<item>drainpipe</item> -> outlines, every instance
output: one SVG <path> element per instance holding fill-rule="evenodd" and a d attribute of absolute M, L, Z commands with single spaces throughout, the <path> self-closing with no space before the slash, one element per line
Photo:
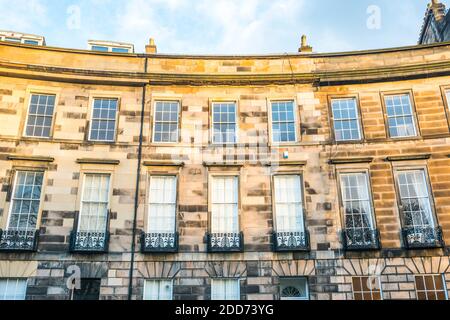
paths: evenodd
<path fill-rule="evenodd" d="M 143 142 L 144 118 L 146 98 L 146 88 L 147 84 L 144 84 L 142 88 L 142 99 L 140 131 L 139 139 L 138 156 L 138 161 L 136 183 L 136 188 L 134 206 L 134 213 L 132 235 L 131 252 L 131 256 L 129 276 L 128 300 L 132 300 L 133 282 L 134 269 L 136 249 L 137 218 L 139 203 L 139 197 L 141 169 L 142 157 Z M 145 62 L 144 73 L 147 73 L 148 58 L 146 55 Z"/>

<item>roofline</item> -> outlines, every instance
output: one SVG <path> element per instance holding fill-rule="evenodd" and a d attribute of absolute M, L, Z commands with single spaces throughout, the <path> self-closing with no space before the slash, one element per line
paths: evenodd
<path fill-rule="evenodd" d="M 113 45 L 124 46 L 133 47 L 134 49 L 134 44 L 130 43 L 120 42 L 116 41 L 104 40 L 96 40 L 90 39 L 92 40 L 88 40 L 88 44 L 95 43 L 102 43 L 106 45 L 107 44 Z"/>
<path fill-rule="evenodd" d="M 133 53 L 98 52 L 89 50 L 44 46 L 38 46 L 9 42 L 0 42 L 1 46 L 23 47 L 38 50 L 42 50 L 60 52 L 74 53 L 109 56 L 121 56 L 147 58 L 187 59 L 227 59 L 231 60 L 244 59 L 277 59 L 289 57 L 302 58 L 321 58 L 332 57 L 351 56 L 375 54 L 419 50 L 449 46 L 450 46 L 450 41 L 443 42 L 428 44 L 419 44 L 406 46 L 386 48 L 342 52 L 320 53 L 311 53 L 307 54 L 301 53 L 289 53 L 246 55 L 209 55 L 157 54 Z"/>

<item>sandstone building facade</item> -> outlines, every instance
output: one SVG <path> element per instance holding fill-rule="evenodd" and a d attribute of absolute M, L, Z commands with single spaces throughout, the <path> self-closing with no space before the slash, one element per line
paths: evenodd
<path fill-rule="evenodd" d="M 450 43 L 440 43 L 382 50 L 327 54 L 305 54 L 252 56 L 191 56 L 108 52 L 96 52 L 0 42 L 0 299 L 172 299 L 181 300 L 232 299 L 253 300 L 296 299 L 311 300 L 448 299 L 450 285 Z M 80 277 L 81 287 L 72 287 Z"/>

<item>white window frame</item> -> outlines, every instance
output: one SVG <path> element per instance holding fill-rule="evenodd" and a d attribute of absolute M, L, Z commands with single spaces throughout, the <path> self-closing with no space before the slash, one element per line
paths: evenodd
<path fill-rule="evenodd" d="M 340 197 L 342 203 L 343 225 L 343 229 L 348 231 L 347 224 L 347 218 L 346 207 L 346 202 L 355 202 L 357 201 L 362 202 L 367 201 L 370 206 L 370 212 L 367 213 L 370 226 L 369 225 L 370 230 L 375 230 L 376 228 L 375 212 L 373 204 L 373 197 L 371 185 L 369 172 L 365 170 L 358 171 L 344 171 L 338 172 Z M 345 193 L 344 182 L 343 180 L 344 176 L 352 176 L 355 175 L 365 175 L 365 182 L 368 194 L 368 199 L 363 200 L 361 199 L 345 199 Z M 362 226 L 356 228 L 354 227 L 350 229 L 354 230 L 361 229 L 366 229 Z M 355 216 L 354 214 L 351 216 Z"/>
<path fill-rule="evenodd" d="M 275 226 L 276 232 L 305 232 L 306 230 L 305 224 L 304 199 L 303 177 L 302 174 L 283 174 L 281 173 L 273 176 L 273 192 L 274 204 L 273 208 L 275 215 Z M 299 179 L 298 180 L 299 184 L 300 202 L 298 204 L 300 207 L 300 216 L 295 218 L 300 227 L 298 231 L 296 226 L 294 230 L 281 230 L 279 227 L 279 219 L 280 215 L 276 207 L 281 204 L 286 204 L 291 205 L 297 202 L 286 202 L 280 203 L 277 197 L 277 189 L 276 187 L 277 183 L 277 179 L 284 178 L 286 177 L 295 178 Z M 293 217 L 290 217 L 291 220 Z M 288 214 L 291 215 L 291 213 Z"/>
<path fill-rule="evenodd" d="M 119 109 L 120 99 L 115 97 L 94 97 L 91 102 L 90 125 L 89 123 L 88 141 L 94 142 L 105 143 L 114 143 L 117 139 L 117 132 L 119 116 Z M 91 138 L 93 122 L 94 120 L 94 115 L 95 101 L 98 100 L 115 100 L 117 104 L 116 107 L 116 114 L 114 122 L 114 135 L 112 140 L 107 140 L 93 139 Z M 113 120 L 102 118 L 95 118 L 95 120 L 104 121 L 111 121 Z"/>
<path fill-rule="evenodd" d="M 2 296 L 0 292 L 0 301 L 21 301 L 26 300 L 26 294 L 28 287 L 28 279 L 24 278 L 0 278 L 0 281 L 6 281 L 6 288 L 8 288 L 8 283 L 14 281 L 15 283 L 15 295 L 13 300 L 6 300 L 6 291 Z M 23 285 L 23 281 L 25 286 L 24 294 L 23 296 L 17 297 L 17 288 L 19 283 L 22 283 Z"/>
<path fill-rule="evenodd" d="M 220 101 L 216 100 L 211 102 L 211 132 L 210 134 L 211 144 L 216 145 L 234 145 L 239 143 L 239 119 L 238 117 L 239 113 L 238 108 L 239 106 L 237 101 L 230 100 L 228 101 Z M 214 120 L 214 107 L 215 105 L 219 105 L 221 104 L 234 104 L 235 110 L 235 123 L 234 121 L 235 129 L 235 142 L 215 142 L 214 139 L 214 131 L 215 133 L 214 126 L 216 124 L 232 124 L 230 123 L 226 123 L 220 122 L 216 123 Z"/>
<path fill-rule="evenodd" d="M 299 118 L 298 120 L 299 115 L 298 114 L 299 110 L 298 105 L 296 99 L 277 99 L 275 100 L 268 100 L 268 107 L 270 119 L 269 120 L 269 124 L 270 140 L 272 145 L 282 145 L 297 144 L 299 141 L 300 133 L 298 132 L 299 128 Z M 274 141 L 274 132 L 273 127 L 274 123 L 273 118 L 273 104 L 276 103 L 282 103 L 291 102 L 293 105 L 294 121 L 293 119 L 294 125 L 295 141 Z"/>
<path fill-rule="evenodd" d="M 240 233 L 240 213 L 239 215 L 240 207 L 240 179 L 239 175 L 235 174 L 236 175 L 212 175 L 210 178 L 210 207 L 211 216 L 210 219 L 210 232 L 214 234 L 215 233 L 221 234 L 236 233 Z M 230 203 L 226 203 L 214 202 L 214 184 L 216 179 L 234 179 L 234 185 L 236 189 L 235 192 L 236 202 Z M 234 205 L 236 212 L 236 216 L 230 218 L 233 220 L 235 219 L 236 224 L 235 229 L 229 232 L 220 230 L 222 228 L 225 226 L 217 226 L 213 223 L 215 219 L 220 219 L 220 217 L 214 218 L 215 213 L 214 209 L 215 205 Z M 223 216 L 222 219 L 226 219 Z"/>
<path fill-rule="evenodd" d="M 240 287 L 241 279 L 237 278 L 228 278 L 224 279 L 211 279 L 211 300 L 216 301 L 222 300 L 229 301 L 239 301 L 240 299 L 241 292 Z M 231 297 L 227 296 L 229 295 L 227 288 L 227 283 L 232 283 L 230 282 L 234 282 L 235 289 L 237 289 L 237 292 L 232 292 L 238 296 L 238 299 Z M 217 286 L 220 282 L 224 284 L 225 292 L 217 292 Z"/>
<path fill-rule="evenodd" d="M 377 283 L 378 283 L 380 295 L 380 301 L 383 301 L 384 299 L 384 293 L 383 293 L 381 277 L 380 275 L 372 275 L 374 276 L 368 275 L 364 275 L 366 276 L 353 276 L 352 279 L 352 285 L 351 283 L 352 288 L 352 292 L 353 300 L 356 300 L 355 294 L 358 293 L 363 294 L 367 292 L 365 291 L 355 291 L 353 285 L 353 278 L 359 278 L 359 279 L 367 277 L 368 277 L 370 281 L 371 278 L 376 278 Z M 373 299 L 373 297 L 374 291 L 373 288 L 370 292 Z M 364 299 L 360 301 L 370 301 Z M 376 301 L 372 299 L 371 301 Z"/>
<path fill-rule="evenodd" d="M 427 295 L 428 298 L 428 292 L 432 290 L 418 290 L 417 285 L 416 278 L 419 277 L 423 277 L 432 276 L 433 278 L 434 289 L 436 289 L 436 283 L 434 277 L 436 276 L 440 276 L 443 282 L 443 288 L 445 295 L 445 297 L 447 301 L 449 300 L 449 296 L 448 289 L 445 277 L 445 274 L 419 274 L 414 276 L 414 281 L 416 296 L 417 301 L 418 299 L 418 292 L 425 292 Z M 438 292 L 437 290 L 433 290 L 434 293 Z M 427 301 L 432 301 L 428 299 L 427 299 Z"/>
<path fill-rule="evenodd" d="M 58 102 L 58 95 L 54 93 L 32 92 L 30 92 L 29 95 L 28 100 L 28 104 L 27 108 L 25 121 L 23 131 L 23 136 L 27 138 L 40 139 L 48 140 L 52 139 L 53 134 L 53 130 L 55 123 L 56 119 L 55 118 L 56 110 Z M 39 96 L 54 96 L 55 98 L 52 115 L 51 115 L 51 125 L 49 129 L 49 135 L 48 137 L 44 136 L 40 136 L 30 135 L 27 134 L 28 122 L 30 115 L 30 111 L 32 100 L 32 99 L 34 95 Z M 32 115 L 38 117 L 36 116 L 50 117 L 50 116 L 44 115 L 39 115 L 35 114 L 37 115 Z"/>
<path fill-rule="evenodd" d="M 304 298 L 292 298 L 282 297 L 283 287 L 281 284 L 281 281 L 280 282 L 280 300 L 283 301 L 309 301 L 310 299 L 310 293 L 309 282 L 307 277 L 292 277 L 292 280 L 297 280 L 304 279 L 306 283 L 306 297 Z M 287 281 L 291 279 L 289 278 L 282 278 L 279 280 L 286 280 Z"/>
<path fill-rule="evenodd" d="M 180 139 L 180 131 L 181 115 L 182 109 L 181 105 L 181 101 L 177 100 L 163 99 L 159 99 L 154 101 L 153 105 L 152 120 L 153 124 L 152 125 L 152 142 L 153 144 L 164 145 L 175 144 L 179 143 Z M 165 123 L 162 121 L 156 121 L 156 108 L 158 103 L 170 103 L 168 104 L 176 103 L 177 105 L 177 123 L 176 129 L 177 127 L 176 136 L 176 141 L 171 141 L 167 142 L 161 141 L 157 141 L 155 140 L 156 128 L 156 123 Z M 171 123 L 171 121 L 168 122 Z"/>
<path fill-rule="evenodd" d="M 433 200 L 433 196 L 430 188 L 429 181 L 429 176 L 425 168 L 420 167 L 418 168 L 396 168 L 394 172 L 395 174 L 395 178 L 397 193 L 399 201 L 399 205 L 401 206 L 402 219 L 402 223 L 404 227 L 411 228 L 418 228 L 425 227 L 435 228 L 438 224 L 436 219 L 435 209 Z M 430 208 L 430 216 L 428 217 L 430 221 L 429 225 L 427 227 L 425 224 L 419 225 L 406 225 L 406 217 L 403 202 L 404 199 L 408 200 L 411 199 L 424 199 L 418 197 L 402 198 L 401 190 L 399 178 L 400 174 L 405 173 L 414 173 L 416 172 L 421 172 L 422 174 L 424 185 L 426 189 L 427 193 L 428 204 Z"/>
<path fill-rule="evenodd" d="M 84 172 L 83 175 L 83 179 L 81 188 L 82 188 L 80 203 L 80 208 L 78 218 L 77 228 L 77 232 L 105 232 L 108 228 L 108 214 L 110 209 L 111 201 L 111 194 L 112 178 L 112 174 L 110 173 L 98 172 Z M 81 230 L 81 220 L 83 216 L 82 211 L 83 213 L 83 205 L 84 201 L 84 197 L 86 182 L 86 178 L 88 175 L 101 176 L 109 176 L 108 190 L 107 213 L 106 212 L 105 230 Z M 98 219 L 97 221 L 97 228 L 98 226 Z"/>
<path fill-rule="evenodd" d="M 11 230 L 10 225 L 13 207 L 15 199 L 14 195 L 16 191 L 19 174 L 20 173 L 29 173 L 27 172 L 36 173 L 41 173 L 43 177 L 42 179 L 41 192 L 39 200 L 39 205 L 38 212 L 36 218 L 36 226 L 33 230 L 28 230 L 28 227 L 25 231 L 33 231 L 37 230 L 39 223 L 39 217 L 42 205 L 42 199 L 44 192 L 43 187 L 44 189 L 45 174 L 46 173 L 41 171 L 23 170 L 17 170 L 14 175 L 14 184 L 12 189 L 10 205 L 8 212 L 8 217 L 6 226 L 7 230 Z"/>
<path fill-rule="evenodd" d="M 145 279 L 144 281 L 144 285 L 143 300 L 148 301 L 169 301 L 173 300 L 173 287 L 174 283 L 173 279 Z M 159 299 L 155 300 L 146 299 L 149 288 L 149 284 L 150 282 L 155 285 L 155 284 L 158 285 L 158 298 Z M 161 296 L 161 286 L 163 286 L 164 285 L 169 285 L 170 287 L 170 299 L 162 299 Z"/>
<path fill-rule="evenodd" d="M 361 119 L 359 111 L 358 100 L 356 97 L 342 97 L 338 98 L 334 97 L 330 99 L 331 103 L 331 109 L 333 125 L 333 129 L 334 137 L 335 141 L 339 143 L 346 142 L 357 142 L 363 140 L 363 134 L 362 130 Z M 352 121 L 356 121 L 358 133 L 358 138 L 346 139 L 343 138 L 339 139 L 337 137 L 337 133 L 336 122 L 350 122 Z M 334 103 L 338 101 L 350 101 L 354 102 L 356 118 L 343 118 L 337 119 L 335 115 L 334 108 Z M 351 131 L 354 129 L 350 129 Z"/>
<path fill-rule="evenodd" d="M 394 139 L 402 139 L 415 138 L 419 136 L 419 131 L 418 131 L 416 115 L 415 108 L 413 102 L 411 93 L 387 93 L 383 94 L 386 116 L 386 121 L 387 131 L 389 138 Z M 407 96 L 408 97 L 411 114 L 409 115 L 403 115 L 399 116 L 399 115 L 390 116 L 388 112 L 388 106 L 387 99 L 392 98 L 399 97 L 403 96 Z M 399 118 L 405 118 L 410 116 L 412 120 L 412 124 L 414 131 L 414 135 L 399 135 L 393 136 L 391 133 L 391 127 L 388 121 L 392 118 L 396 119 Z"/>
<path fill-rule="evenodd" d="M 164 175 L 150 174 L 149 180 L 148 201 L 147 203 L 148 207 L 147 213 L 148 217 L 147 220 L 147 233 L 175 233 L 176 231 L 177 212 L 178 198 L 178 175 Z M 152 179 L 155 178 L 160 178 L 171 179 L 174 184 L 174 190 L 175 194 L 174 196 L 175 200 L 173 204 L 165 203 L 156 203 L 162 205 L 174 205 L 173 216 L 173 227 L 171 231 L 167 232 L 163 230 L 152 230 L 152 222 L 151 218 L 153 217 L 151 214 L 152 199 L 151 197 Z M 163 193 L 166 193 L 165 189 Z"/>

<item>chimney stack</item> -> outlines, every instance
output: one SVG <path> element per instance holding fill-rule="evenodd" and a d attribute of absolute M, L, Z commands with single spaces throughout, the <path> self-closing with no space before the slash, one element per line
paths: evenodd
<path fill-rule="evenodd" d="M 150 44 L 146 45 L 145 50 L 146 54 L 156 54 L 157 52 L 157 47 L 153 38 L 150 38 L 149 43 Z"/>
<path fill-rule="evenodd" d="M 307 36 L 305 35 L 303 35 L 301 39 L 301 47 L 299 48 L 299 52 L 302 53 L 311 53 L 313 52 L 313 48 L 307 44 Z"/>

